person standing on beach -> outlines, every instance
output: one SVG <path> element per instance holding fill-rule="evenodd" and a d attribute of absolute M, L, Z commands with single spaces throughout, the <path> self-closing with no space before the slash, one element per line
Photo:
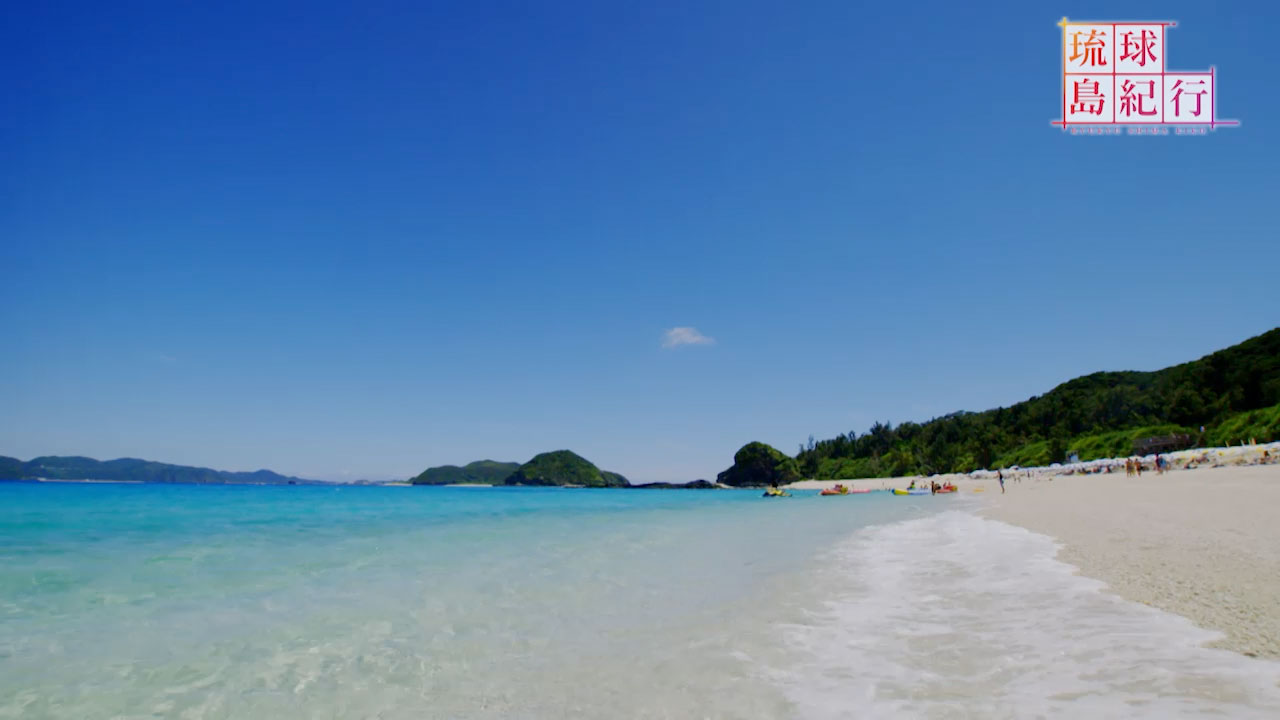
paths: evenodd
<path fill-rule="evenodd" d="M 1006 493 L 1005 492 L 1005 486 L 1002 471 L 998 469 L 998 479 L 1001 489 L 1002 494 Z"/>

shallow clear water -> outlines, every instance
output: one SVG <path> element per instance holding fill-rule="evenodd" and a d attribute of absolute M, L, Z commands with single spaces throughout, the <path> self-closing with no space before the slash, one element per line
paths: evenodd
<path fill-rule="evenodd" d="M 764 500 L 755 492 L 522 489 L 0 484 L 0 717 L 351 718 L 500 717 L 1123 717 L 1217 711 L 1236 718 L 1278 709 L 1275 665 L 1199 647 L 1208 634 L 1171 615 L 1123 602 L 1054 560 L 1050 540 L 958 511 L 969 499 L 879 495 Z"/>

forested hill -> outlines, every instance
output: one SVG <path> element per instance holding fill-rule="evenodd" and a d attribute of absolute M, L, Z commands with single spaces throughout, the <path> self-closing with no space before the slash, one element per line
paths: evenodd
<path fill-rule="evenodd" d="M 488 460 L 483 460 L 470 463 L 464 466 L 446 465 L 429 468 L 410 480 L 411 484 L 420 485 L 475 484 L 499 485 L 519 468 L 521 464 L 514 462 L 503 462 Z"/>
<path fill-rule="evenodd" d="M 86 457 L 70 456 L 50 456 L 38 457 L 26 462 L 13 458 L 0 456 L 0 480 L 25 479 L 90 480 L 134 481 L 160 483 L 271 484 L 306 483 L 317 482 L 278 474 L 268 470 L 249 472 L 230 472 L 197 467 L 176 465 L 131 458 L 101 461 Z"/>
<path fill-rule="evenodd" d="M 539 486 L 625 487 L 632 486 L 624 476 L 600 469 L 588 460 L 568 450 L 560 450 L 540 454 L 523 464 L 485 460 L 473 462 L 461 467 L 451 465 L 431 467 L 409 481 L 415 485 L 467 484 L 471 483 L 514 486 L 520 485 Z"/>
<path fill-rule="evenodd" d="M 802 446 L 795 460 L 806 477 L 845 478 L 959 472 L 1012 465 L 1039 465 L 1062 461 L 1069 452 L 1078 452 L 1081 459 L 1127 454 L 1135 438 L 1183 431 L 1195 435 L 1200 444 L 1223 444 L 1262 434 L 1258 441 L 1280 438 L 1280 327 L 1195 361 L 1151 372 L 1100 372 L 1070 380 L 1045 394 L 1008 407 L 974 413 L 962 412 L 920 423 L 904 423 L 896 427 L 877 423 L 864 435 L 854 433 Z"/>

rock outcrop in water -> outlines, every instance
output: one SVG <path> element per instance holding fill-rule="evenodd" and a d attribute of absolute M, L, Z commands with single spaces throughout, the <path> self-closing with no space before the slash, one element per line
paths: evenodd
<path fill-rule="evenodd" d="M 504 484 L 509 485 L 558 486 L 608 487 L 629 487 L 631 483 L 623 476 L 614 472 L 603 471 L 584 458 L 568 450 L 560 450 L 540 454 L 522 465 L 506 478 Z"/>
<path fill-rule="evenodd" d="M 464 466 L 446 465 L 429 468 L 410 480 L 411 485 L 479 484 L 499 485 L 520 467 L 520 463 L 482 460 L 469 463 Z"/>
<path fill-rule="evenodd" d="M 630 488 L 637 489 L 689 490 L 718 489 L 718 485 L 704 479 L 699 479 L 686 483 L 679 483 L 657 482 L 631 485 Z"/>
<path fill-rule="evenodd" d="M 735 453 L 733 466 L 717 475 L 717 481 L 722 484 L 738 487 L 757 487 L 787 484 L 801 479 L 795 461 L 769 445 L 759 442 L 750 442 Z"/>

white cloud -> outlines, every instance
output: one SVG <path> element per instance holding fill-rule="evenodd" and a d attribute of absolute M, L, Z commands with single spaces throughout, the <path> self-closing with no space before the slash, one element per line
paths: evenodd
<path fill-rule="evenodd" d="M 703 334 L 693 327 L 674 327 L 665 332 L 662 347 L 667 348 L 673 348 L 684 345 L 712 345 L 716 340 Z"/>

